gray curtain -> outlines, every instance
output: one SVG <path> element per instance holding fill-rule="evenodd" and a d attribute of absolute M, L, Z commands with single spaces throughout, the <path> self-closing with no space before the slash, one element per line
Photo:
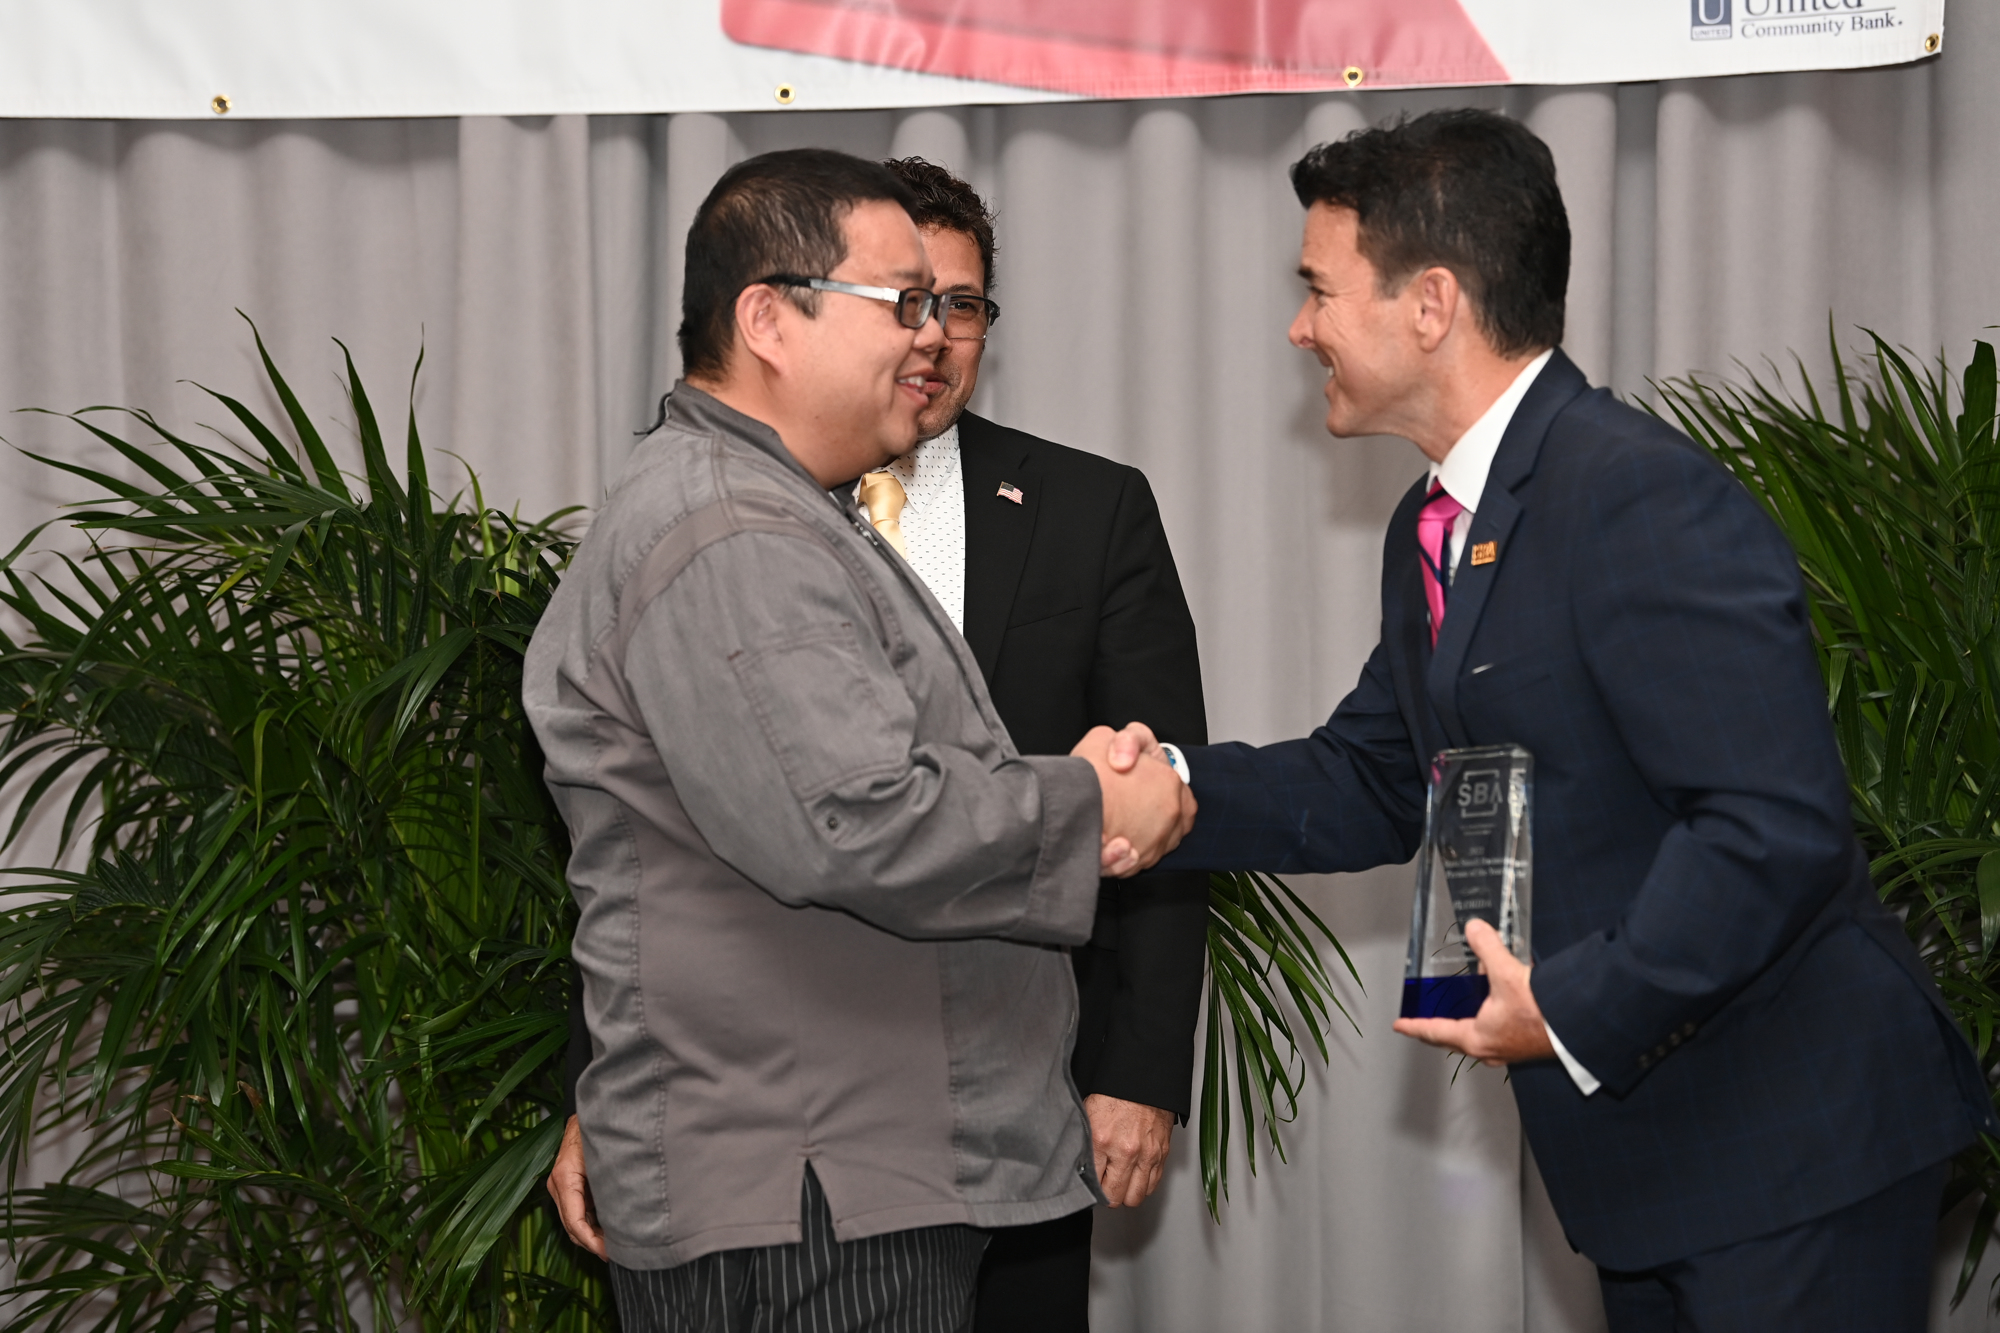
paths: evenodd
<path fill-rule="evenodd" d="M 1864 324 L 1924 354 L 1963 352 L 2000 310 L 1992 221 L 2000 195 L 1987 140 L 2000 130 L 2000 12 L 1961 0 L 1943 59 L 1912 68 L 1615 87 L 1531 88 L 880 112 L 275 123 L 0 122 L 0 408 L 142 405 L 181 429 L 227 419 L 189 380 L 266 406 L 242 309 L 335 438 L 351 440 L 334 381 L 342 337 L 382 412 L 399 415 L 419 346 L 426 355 L 414 402 L 426 438 L 476 469 L 488 498 L 534 514 L 598 499 L 674 376 L 681 239 L 698 199 L 727 164 L 764 149 L 815 142 L 870 155 L 922 153 L 964 172 L 1000 209 L 1000 320 L 976 406 L 1004 422 L 1143 466 L 1157 489 L 1198 621 L 1214 734 L 1259 742 L 1302 733 L 1348 690 L 1374 640 L 1381 526 L 1421 463 L 1407 444 L 1325 437 L 1313 363 L 1286 345 L 1301 217 L 1283 170 L 1306 146 L 1396 113 L 1471 102 L 1519 114 L 1554 147 L 1576 237 L 1567 350 L 1596 381 L 1643 396 L 1647 379 L 1774 361 L 1826 365 L 1829 320 L 1844 343 Z M 1569 1331 L 1601 1326 L 1589 1267 L 1569 1251 L 1541 1193 L 1500 1075 L 1453 1063 L 1390 1034 L 1405 934 L 1407 871 L 1301 881 L 1353 954 L 1366 986 L 1342 991 L 1362 1030 L 1343 1032 L 1285 1141 L 1289 1162 L 1238 1163 L 1222 1226 L 1206 1219 L 1186 1131 L 1161 1195 L 1133 1213 L 1100 1213 L 1095 1325 L 1103 1330 Z M 83 492 L 82 484 L 12 454 L 0 463 L 0 550 Z M 0 433 L 25 450 L 102 460 L 75 428 L 42 416 L 6 416 Z M 1969 1307 L 1950 1326 L 1984 1326 Z"/>

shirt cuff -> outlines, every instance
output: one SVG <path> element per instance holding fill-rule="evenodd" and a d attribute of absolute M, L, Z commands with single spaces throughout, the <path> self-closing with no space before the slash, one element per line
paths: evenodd
<path fill-rule="evenodd" d="M 1554 1031 L 1544 1019 L 1545 1030 L 1558 1057 L 1579 1091 L 1586 1097 L 1598 1091 L 1601 1085 L 1599 1080 L 1594 1076 L 1568 1051 Z"/>
<path fill-rule="evenodd" d="M 1171 743 L 1161 742 L 1159 747 L 1170 767 L 1185 785 L 1191 785 L 1191 773 L 1187 762 L 1179 747 Z"/>

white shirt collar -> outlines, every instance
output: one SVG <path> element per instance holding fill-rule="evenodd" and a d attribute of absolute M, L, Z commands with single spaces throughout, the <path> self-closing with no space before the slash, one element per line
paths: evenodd
<path fill-rule="evenodd" d="M 1550 348 L 1531 360 L 1477 421 L 1455 443 L 1442 462 L 1430 465 L 1429 480 L 1442 483 L 1443 488 L 1468 511 L 1477 511 L 1494 457 L 1511 419 L 1532 383 L 1554 354 Z"/>

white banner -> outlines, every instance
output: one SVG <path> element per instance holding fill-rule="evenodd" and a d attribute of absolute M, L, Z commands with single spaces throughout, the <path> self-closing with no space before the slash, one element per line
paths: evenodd
<path fill-rule="evenodd" d="M 15 117 L 162 118 L 285 118 L 826 109 L 1335 89 L 1615 82 L 1895 64 L 1935 55 L 1943 45 L 1943 0 L 0 0 L 0 115 Z"/>

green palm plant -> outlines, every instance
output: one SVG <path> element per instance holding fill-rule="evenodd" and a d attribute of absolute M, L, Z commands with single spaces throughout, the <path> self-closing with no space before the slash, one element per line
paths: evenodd
<path fill-rule="evenodd" d="M 1956 378 L 1943 365 L 1920 368 L 1875 336 L 1861 366 L 1851 366 L 1834 343 L 1832 399 L 1824 402 L 1802 367 L 1803 399 L 1754 377 L 1744 386 L 1681 379 L 1659 386 L 1665 410 L 1736 473 L 1789 536 L 1804 570 L 1833 719 L 1850 780 L 1855 820 L 1885 902 L 1898 909 L 1992 1082 L 2000 1068 L 2000 956 L 2000 599 L 2000 434 L 1996 434 L 1996 367 L 1993 347 L 1982 341 Z M 1984 1137 L 1957 1160 L 1948 1205 L 1979 1201 L 1954 1300 L 1963 1300 L 2000 1218 L 2000 1144 Z"/>
<path fill-rule="evenodd" d="M 1280 1161 L 1286 1160 L 1280 1127 L 1296 1118 L 1306 1075 L 1299 1030 L 1302 1026 L 1324 1064 L 1329 1058 L 1326 1036 L 1336 1009 L 1360 1035 L 1360 1029 L 1336 994 L 1327 967 L 1301 920 L 1302 916 L 1327 941 L 1359 988 L 1359 973 L 1332 930 L 1287 884 L 1273 876 L 1241 872 L 1211 875 L 1206 1030 L 1203 1036 L 1203 1075 L 1199 1109 L 1199 1158 L 1205 1198 L 1211 1217 L 1219 1222 L 1221 1203 L 1227 1197 L 1229 1152 L 1236 1099 L 1243 1104 L 1242 1138 L 1250 1171 L 1256 1172 L 1259 1128 Z"/>
<path fill-rule="evenodd" d="M 558 1145 L 573 908 L 563 877 L 567 843 L 518 699 L 522 652 L 572 550 L 558 514 L 535 522 L 433 495 L 412 411 L 400 480 L 350 357 L 346 382 L 364 473 L 347 478 L 258 338 L 257 347 L 294 444 L 231 396 L 212 392 L 248 438 L 234 450 L 191 443 L 142 412 L 124 412 L 153 438 L 135 441 L 97 424 L 106 408 L 68 417 L 147 479 L 137 485 L 65 459 L 43 458 L 105 493 L 72 519 L 92 545 L 48 580 L 20 568 L 31 536 L 0 562 L 0 598 L 24 628 L 0 639 L 0 782 L 26 781 L 6 842 L 61 793 L 61 841 L 88 832 L 85 870 L 13 871 L 0 897 L 0 1149 L 12 1185 L 39 1136 L 68 1129 L 89 1146 L 58 1184 L 10 1190 L 0 1223 L 16 1268 L 1 1329 L 320 1330 L 397 1327 L 584 1330 L 615 1328 L 600 1265 L 567 1243 L 538 1188 Z M 1305 922 L 1354 967 L 1327 927 L 1291 889 L 1268 876 L 1215 875 L 1200 1151 L 1204 1192 L 1218 1217 L 1237 1100 L 1251 1170 L 1261 1133 L 1278 1155 L 1304 1085 L 1303 1031 L 1324 1059 L 1330 1015 L 1340 1004 Z"/>
<path fill-rule="evenodd" d="M 432 497 L 412 415 L 401 482 L 350 358 L 347 387 L 365 467 L 356 492 L 267 354 L 263 362 L 299 447 L 288 446 L 237 399 L 213 394 L 249 437 L 241 451 L 195 445 L 134 412 L 157 441 L 136 444 L 79 413 L 73 419 L 148 479 L 138 486 L 64 459 L 43 460 L 95 483 L 115 503 L 76 516 L 94 546 L 51 579 L 30 578 L 9 555 L 1 597 L 26 631 L 0 640 L 0 781 L 33 774 L 8 837 L 70 777 L 62 836 L 88 826 L 87 868 L 20 875 L 0 906 L 0 1145 L 13 1177 L 38 1133 L 79 1130 L 89 1149 L 58 1184 L 11 1191 L 0 1222 L 16 1265 L 8 1328 L 340 1330 L 363 1327 L 592 1329 L 608 1326 L 601 1276 L 531 1199 L 557 1143 L 572 907 L 561 874 L 564 841 L 519 704 L 520 655 L 571 546 L 552 519 L 534 523 Z"/>

